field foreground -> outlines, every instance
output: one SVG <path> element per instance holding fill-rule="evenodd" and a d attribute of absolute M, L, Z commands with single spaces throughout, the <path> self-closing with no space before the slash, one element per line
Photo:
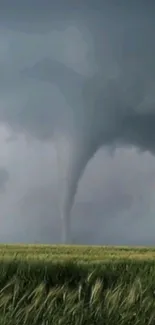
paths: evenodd
<path fill-rule="evenodd" d="M 60 324 L 65 325 L 112 325 L 126 325 L 130 324 L 151 325 L 155 325 L 155 248 L 102 247 L 78 246 L 23 245 L 0 245 L 0 325 L 12 325 L 16 324 L 35 325 L 56 325 Z"/>

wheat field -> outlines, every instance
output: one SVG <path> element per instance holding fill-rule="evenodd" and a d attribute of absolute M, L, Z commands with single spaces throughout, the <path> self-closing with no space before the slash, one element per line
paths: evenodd
<path fill-rule="evenodd" d="M 65 245 L 67 246 L 55 245 L 9 245 L 0 245 L 0 258 L 10 259 L 14 258 L 18 259 L 27 260 L 54 260 L 91 261 L 102 261 L 127 259 L 136 260 L 155 260 L 155 248 L 151 247 L 150 248 L 142 247 L 136 247 L 130 248 L 132 247 L 102 246 L 73 246 Z"/>

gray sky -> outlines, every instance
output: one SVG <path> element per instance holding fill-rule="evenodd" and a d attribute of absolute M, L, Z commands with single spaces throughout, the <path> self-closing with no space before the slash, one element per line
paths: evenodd
<path fill-rule="evenodd" d="M 136 7 L 140 15 L 136 15 L 125 6 L 116 9 L 105 2 L 106 12 L 99 1 L 100 11 L 93 7 L 93 2 L 89 2 L 89 8 L 83 9 L 81 2 L 78 9 L 63 6 L 59 9 L 55 4 L 52 11 L 40 1 L 25 1 L 21 7 L 20 2 L 16 0 L 14 4 L 14 10 L 6 6 L 7 0 L 0 5 L 0 146 L 0 203 L 1 211 L 0 242 L 61 242 L 60 207 L 61 189 L 63 185 L 62 178 L 68 156 L 68 141 L 75 131 L 81 133 L 88 128 L 89 124 L 85 117 L 91 117 L 88 103 L 84 107 L 81 97 L 81 86 L 86 80 L 94 80 L 86 88 L 86 101 L 97 99 L 106 107 L 103 94 L 99 97 L 93 95 L 98 84 L 92 77 L 98 68 L 105 77 L 109 76 L 116 80 L 120 71 L 123 71 L 116 88 L 118 97 L 114 97 L 114 90 L 110 93 L 110 100 L 114 98 L 114 103 L 121 96 L 121 106 L 108 106 L 103 110 L 97 101 L 94 122 L 94 132 L 98 139 L 100 135 L 99 129 L 105 130 L 103 144 L 110 144 L 110 149 L 103 146 L 90 161 L 80 182 L 72 215 L 72 235 L 75 243 L 104 244 L 129 244 L 154 245 L 155 215 L 155 160 L 154 156 L 155 140 L 155 89 L 154 52 L 155 54 L 153 7 Z M 57 156 L 55 137 L 61 133 L 59 148 L 60 157 Z M 119 144 L 115 152 L 112 147 Z M 58 165 L 58 158 L 61 170 L 60 176 Z M 124 124 L 120 124 L 123 115 Z M 1 17 L 3 8 L 3 20 Z"/>

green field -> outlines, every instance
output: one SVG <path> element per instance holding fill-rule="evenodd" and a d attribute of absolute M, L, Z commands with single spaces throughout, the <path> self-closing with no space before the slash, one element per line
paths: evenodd
<path fill-rule="evenodd" d="M 49 324 L 60 325 L 102 325 L 126 325 L 130 324 L 151 325 L 155 325 L 155 248 L 142 248 L 86 246 L 61 246 L 39 245 L 0 245 L 0 325 L 12 325 L 16 324 L 35 325 Z"/>

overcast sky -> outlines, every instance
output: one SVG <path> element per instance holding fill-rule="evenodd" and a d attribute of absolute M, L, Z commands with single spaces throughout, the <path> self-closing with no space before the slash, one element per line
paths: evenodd
<path fill-rule="evenodd" d="M 55 3 L 52 8 L 46 1 L 10 1 L 0 4 L 0 163 L 0 242 L 37 242 L 56 243 L 61 242 L 60 195 L 63 180 L 62 175 L 65 168 L 65 160 L 68 154 L 68 135 L 72 137 L 75 128 L 81 127 L 81 121 L 77 112 L 82 112 L 80 91 L 84 78 L 91 78 L 100 66 L 104 67 L 104 73 L 109 76 L 117 75 L 118 67 L 123 66 L 123 77 L 129 75 L 131 89 L 126 93 L 128 102 L 132 110 L 132 102 L 138 100 L 129 96 L 137 85 L 132 77 L 142 63 L 144 67 L 137 76 L 145 77 L 145 96 L 136 110 L 136 121 L 132 129 L 127 122 L 121 134 L 121 146 L 109 147 L 103 145 L 89 162 L 80 181 L 72 213 L 72 238 L 75 243 L 131 245 L 155 245 L 155 159 L 154 155 L 155 141 L 155 73 L 153 64 L 155 55 L 154 26 L 155 11 L 153 7 L 144 5 L 133 7 L 133 11 L 125 5 L 119 7 L 110 5 L 105 1 L 105 8 L 98 0 L 95 8 L 92 1 L 83 7 L 80 1 L 78 9 L 70 6 L 68 1 L 59 8 Z M 58 149 L 54 136 L 60 132 L 63 141 Z M 129 22 L 129 30 L 121 47 L 124 29 Z M 41 70 L 34 70 L 34 75 L 24 74 L 23 71 L 32 71 L 38 65 Z M 61 157 L 61 175 L 59 171 L 57 149 Z M 112 124 L 108 124 L 108 132 L 113 132 L 117 136 L 116 128 L 109 131 Z M 139 53 L 145 53 L 141 58 Z M 124 87 L 123 82 L 119 90 Z M 35 72 L 39 71 L 39 77 Z"/>

